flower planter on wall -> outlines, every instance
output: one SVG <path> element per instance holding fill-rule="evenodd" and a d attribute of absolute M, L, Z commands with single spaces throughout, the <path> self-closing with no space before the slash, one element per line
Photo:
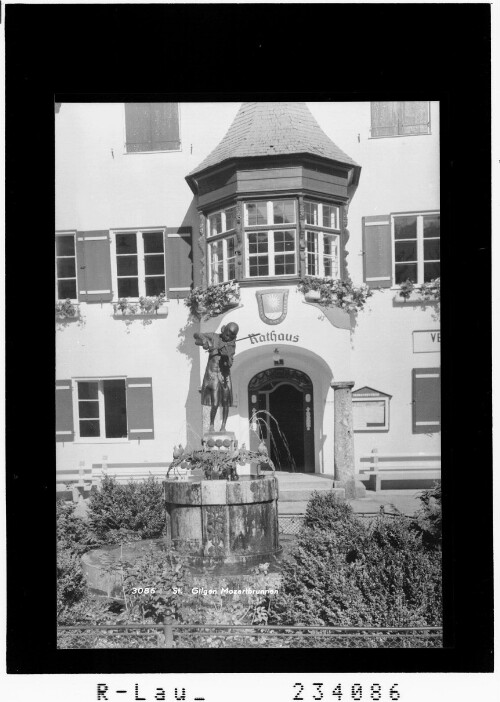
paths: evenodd
<path fill-rule="evenodd" d="M 166 318 L 168 315 L 168 308 L 166 304 L 159 307 L 156 311 L 148 312 L 141 310 L 132 310 L 128 309 L 122 311 L 114 309 L 113 318 L 118 319 L 124 319 L 132 321 L 134 319 L 145 319 Z"/>
<path fill-rule="evenodd" d="M 309 290 L 304 295 L 306 302 L 319 302 L 321 295 L 319 290 Z"/>

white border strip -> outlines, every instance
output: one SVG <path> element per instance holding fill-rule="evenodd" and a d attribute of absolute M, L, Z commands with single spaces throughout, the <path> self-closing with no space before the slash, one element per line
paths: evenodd
<path fill-rule="evenodd" d="M 91 241 L 108 240 L 109 236 L 96 236 L 94 237 L 78 237 L 77 240 L 80 241 Z"/>

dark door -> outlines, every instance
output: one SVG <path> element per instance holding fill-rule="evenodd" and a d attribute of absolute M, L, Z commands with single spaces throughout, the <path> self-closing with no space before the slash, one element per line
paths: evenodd
<path fill-rule="evenodd" d="M 304 461 L 303 400 L 303 392 L 290 384 L 281 384 L 269 394 L 269 412 L 276 421 L 278 430 L 273 431 L 273 441 L 270 442 L 271 458 L 277 467 L 281 467 L 282 470 L 305 471 Z M 271 422 L 272 428 L 274 428 L 274 422 Z"/>
<path fill-rule="evenodd" d="M 284 367 L 274 367 L 260 372 L 251 379 L 248 386 L 248 392 L 250 427 L 250 448 L 256 451 L 260 441 L 264 442 L 277 470 L 290 471 L 311 472 L 315 471 L 313 399 L 313 387 L 310 378 L 304 373 L 296 369 Z"/>

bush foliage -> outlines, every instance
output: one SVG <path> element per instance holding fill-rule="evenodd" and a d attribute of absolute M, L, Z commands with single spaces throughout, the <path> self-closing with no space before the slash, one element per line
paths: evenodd
<path fill-rule="evenodd" d="M 271 606 L 271 623 L 306 625 L 403 627 L 408 626 L 440 626 L 442 601 L 441 586 L 441 557 L 438 551 L 426 548 L 422 536 L 404 516 L 390 518 L 382 515 L 369 525 L 365 525 L 353 512 L 348 505 L 336 502 L 332 494 L 314 494 L 307 508 L 304 528 L 288 557 L 283 563 L 281 589 Z"/>
<path fill-rule="evenodd" d="M 415 515 L 418 527 L 421 531 L 424 543 L 431 548 L 436 548 L 440 549 L 442 545 L 442 501 L 441 484 L 439 483 L 432 488 L 424 491 L 420 494 L 421 507 Z"/>
<path fill-rule="evenodd" d="M 162 485 L 152 476 L 141 482 L 130 482 L 126 484 L 120 484 L 113 477 L 105 476 L 101 482 L 100 489 L 92 494 L 89 501 L 88 519 L 90 528 L 98 539 L 105 541 L 109 543 L 122 541 L 129 534 L 131 538 L 142 539 L 157 538 L 164 533 L 166 518 Z"/>

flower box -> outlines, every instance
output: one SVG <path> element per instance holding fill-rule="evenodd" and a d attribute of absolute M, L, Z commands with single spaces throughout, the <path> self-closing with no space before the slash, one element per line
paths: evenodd
<path fill-rule="evenodd" d="M 190 308 L 191 314 L 199 319 L 207 320 L 224 313 L 228 310 L 239 306 L 240 302 L 239 284 L 234 281 L 210 286 L 204 289 L 196 286 L 185 300 L 185 304 Z"/>
<path fill-rule="evenodd" d="M 313 302 L 327 308 L 330 307 L 336 307 L 350 313 L 356 313 L 363 308 L 369 298 L 373 293 L 366 285 L 354 286 L 350 279 L 343 280 L 328 278 L 320 278 L 313 276 L 306 276 L 299 282 L 298 290 L 304 294 L 306 302 Z"/>
<path fill-rule="evenodd" d="M 306 301 L 309 302 L 319 302 L 320 298 L 321 298 L 321 294 L 319 290 L 311 290 L 313 289 L 306 291 L 304 295 Z"/>
<path fill-rule="evenodd" d="M 160 295 L 151 297 L 140 297 L 138 301 L 131 301 L 126 298 L 122 298 L 113 304 L 113 318 L 145 318 L 166 317 L 168 314 L 168 308 L 165 302 L 165 294 L 161 293 Z"/>
<path fill-rule="evenodd" d="M 63 301 L 56 301 L 55 312 L 56 320 L 61 321 L 67 320 L 68 321 L 75 320 L 79 319 L 80 314 L 78 305 L 72 302 L 68 299 Z"/>

